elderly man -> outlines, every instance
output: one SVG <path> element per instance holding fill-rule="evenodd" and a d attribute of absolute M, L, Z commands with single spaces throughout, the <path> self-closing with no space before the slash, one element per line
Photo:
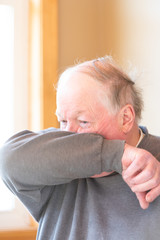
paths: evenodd
<path fill-rule="evenodd" d="M 60 124 L 61 131 L 54 129 L 45 130 L 35 133 L 28 131 L 21 132 L 9 139 L 2 149 L 0 154 L 1 172 L 3 180 L 7 185 L 21 200 L 39 223 L 39 228 L 37 239 L 80 240 L 109 239 L 113 240 L 122 239 L 137 239 L 141 240 L 150 239 L 160 239 L 160 231 L 159 227 L 160 217 L 160 197 L 153 201 L 159 194 L 160 172 L 160 163 L 148 152 L 134 147 L 146 149 L 160 160 L 160 139 L 149 134 L 146 128 L 138 128 L 138 121 L 141 116 L 142 102 L 140 94 L 129 77 L 116 66 L 109 57 L 86 62 L 65 71 L 60 78 L 57 93 L 57 109 L 56 113 Z M 122 167 L 125 181 L 121 178 Z M 138 198 L 142 208 L 138 205 L 136 194 Z M 152 202 L 149 207 L 147 202 Z M 143 208 L 147 208 L 144 212 Z"/>

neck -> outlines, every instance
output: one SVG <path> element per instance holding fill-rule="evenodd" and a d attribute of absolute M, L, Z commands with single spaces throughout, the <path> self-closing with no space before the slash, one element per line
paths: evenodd
<path fill-rule="evenodd" d="M 138 142 L 140 137 L 140 133 L 139 128 L 137 124 L 138 123 L 135 123 L 132 128 L 132 129 L 127 135 L 126 139 L 126 143 L 132 146 L 136 146 Z"/>

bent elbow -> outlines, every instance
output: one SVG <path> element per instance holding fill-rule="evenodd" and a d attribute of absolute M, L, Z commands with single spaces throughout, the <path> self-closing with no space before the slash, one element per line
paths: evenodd
<path fill-rule="evenodd" d="M 0 148 L 0 175 L 2 179 L 6 181 L 9 178 L 11 178 L 11 174 L 13 174 L 13 170 L 14 168 L 13 166 L 14 152 L 10 147 L 10 145 L 6 143 L 5 145 Z"/>

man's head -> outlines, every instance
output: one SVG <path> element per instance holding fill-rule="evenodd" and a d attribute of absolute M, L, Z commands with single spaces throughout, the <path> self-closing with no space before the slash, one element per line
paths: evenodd
<path fill-rule="evenodd" d="M 109 139 L 125 139 L 127 134 L 132 130 L 132 128 L 141 117 L 142 103 L 141 97 L 139 92 L 136 88 L 134 83 L 130 79 L 113 61 L 110 57 L 106 57 L 82 63 L 66 70 L 61 76 L 58 84 L 57 95 L 57 115 L 61 125 L 61 129 L 76 132 L 93 132 L 98 133 Z"/>

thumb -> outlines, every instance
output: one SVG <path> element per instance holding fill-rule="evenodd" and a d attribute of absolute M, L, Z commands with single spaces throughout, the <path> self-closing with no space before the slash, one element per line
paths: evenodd
<path fill-rule="evenodd" d="M 147 209 L 149 206 L 149 204 L 146 200 L 146 192 L 136 192 L 137 199 L 139 200 L 139 203 L 142 209 Z"/>

